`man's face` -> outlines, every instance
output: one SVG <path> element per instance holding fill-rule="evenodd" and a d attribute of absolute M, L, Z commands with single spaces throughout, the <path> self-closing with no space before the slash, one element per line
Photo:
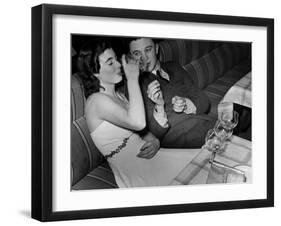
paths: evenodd
<path fill-rule="evenodd" d="M 158 46 L 157 44 L 155 45 L 152 39 L 148 38 L 141 38 L 130 42 L 130 52 L 134 58 L 140 62 L 140 68 L 142 71 L 146 71 L 151 72 L 154 68 L 156 66 L 157 60 Z"/>

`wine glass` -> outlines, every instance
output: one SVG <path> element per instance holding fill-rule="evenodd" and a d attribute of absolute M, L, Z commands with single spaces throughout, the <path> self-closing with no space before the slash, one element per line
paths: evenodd
<path fill-rule="evenodd" d="M 202 148 L 205 149 L 206 149 L 212 153 L 211 158 L 210 156 L 210 161 L 213 161 L 215 157 L 216 153 L 220 153 L 224 151 L 225 147 L 225 138 L 223 137 L 217 136 L 214 129 L 212 129 L 208 131 L 205 137 L 205 143 Z"/>
<path fill-rule="evenodd" d="M 222 139 L 228 139 L 232 136 L 233 130 L 237 125 L 239 120 L 239 116 L 238 112 L 234 111 L 230 112 L 221 112 L 221 115 L 220 113 L 219 118 L 215 125 L 214 129 L 217 136 L 222 137 Z"/>

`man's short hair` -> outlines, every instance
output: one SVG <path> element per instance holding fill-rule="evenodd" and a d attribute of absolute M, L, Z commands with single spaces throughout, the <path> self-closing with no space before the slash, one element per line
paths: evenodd
<path fill-rule="evenodd" d="M 130 51 L 130 43 L 133 41 L 135 41 L 142 38 L 146 38 L 150 39 L 156 44 L 160 42 L 161 40 L 162 42 L 162 39 L 150 37 L 127 37 L 123 39 L 123 44 L 126 50 L 125 50 L 128 54 Z"/>

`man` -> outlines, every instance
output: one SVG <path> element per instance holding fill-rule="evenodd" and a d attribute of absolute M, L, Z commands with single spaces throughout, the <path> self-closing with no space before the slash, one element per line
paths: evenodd
<path fill-rule="evenodd" d="M 209 129 L 213 128 L 215 121 L 205 114 L 209 109 L 210 105 L 208 97 L 199 89 L 195 87 L 192 80 L 185 70 L 181 66 L 174 63 L 169 63 L 161 64 L 157 57 L 159 45 L 149 38 L 127 39 L 130 53 L 139 63 L 142 73 L 140 79 L 140 84 L 142 91 L 145 105 L 148 130 L 154 134 L 161 141 L 161 147 L 174 148 L 200 148 L 204 143 L 205 135 Z"/>

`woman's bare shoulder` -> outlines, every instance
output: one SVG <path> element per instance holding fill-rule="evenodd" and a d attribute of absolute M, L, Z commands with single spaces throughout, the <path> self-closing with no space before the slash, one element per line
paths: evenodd
<path fill-rule="evenodd" d="M 110 100 L 110 97 L 108 95 L 101 93 L 94 93 L 92 94 L 87 98 L 86 105 L 98 104 L 99 102 L 106 101 Z"/>
<path fill-rule="evenodd" d="M 87 109 L 90 110 L 97 109 L 97 110 L 104 107 L 104 106 L 108 106 L 108 104 L 112 104 L 114 103 L 112 99 L 108 95 L 101 93 L 95 93 L 91 95 L 90 95 L 87 100 L 86 103 L 86 111 Z"/>

